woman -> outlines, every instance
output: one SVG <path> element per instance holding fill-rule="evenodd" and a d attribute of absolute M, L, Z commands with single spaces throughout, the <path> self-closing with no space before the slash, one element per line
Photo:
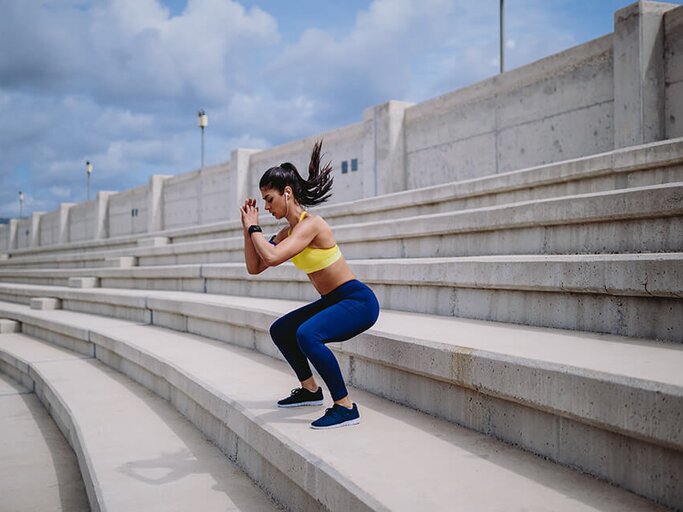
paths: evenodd
<path fill-rule="evenodd" d="M 259 185 L 266 210 L 277 219 L 285 218 L 289 225 L 281 230 L 269 240 L 264 237 L 258 222 L 258 211 L 255 198 L 248 198 L 241 208 L 241 217 L 244 230 L 245 261 L 249 274 L 256 274 L 291 259 L 296 267 L 306 272 L 321 298 L 276 320 L 270 328 L 272 339 L 299 378 L 302 387 L 293 390 L 290 396 L 279 401 L 280 408 L 323 404 L 323 394 L 310 369 L 309 360 L 323 379 L 335 403 L 323 416 L 312 423 L 311 428 L 324 429 L 358 424 L 360 417 L 357 406 L 349 397 L 338 362 L 326 343 L 345 341 L 368 329 L 376 322 L 379 312 L 379 304 L 372 290 L 355 278 L 334 239 L 331 228 L 321 217 L 308 213 L 303 207 L 320 204 L 329 198 L 332 181 L 330 163 L 320 170 L 321 141 L 314 145 L 309 165 L 309 180 L 302 179 L 293 163 L 285 163 L 267 170 L 261 179 Z"/>

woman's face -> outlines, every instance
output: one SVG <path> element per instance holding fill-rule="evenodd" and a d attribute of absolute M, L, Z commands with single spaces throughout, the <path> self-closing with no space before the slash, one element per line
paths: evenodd
<path fill-rule="evenodd" d="M 265 203 L 265 210 L 267 211 L 277 219 L 284 217 L 287 209 L 284 194 L 272 188 L 261 188 L 262 197 Z"/>

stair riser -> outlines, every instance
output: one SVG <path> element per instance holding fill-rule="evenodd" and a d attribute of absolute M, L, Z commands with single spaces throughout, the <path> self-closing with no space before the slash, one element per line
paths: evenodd
<path fill-rule="evenodd" d="M 422 285 L 380 284 L 370 277 L 361 275 L 361 279 L 370 285 L 385 309 L 443 315 L 545 327 L 579 330 L 653 339 L 678 343 L 683 342 L 683 301 L 675 297 L 660 297 L 599 294 L 600 283 L 591 283 L 591 276 L 586 278 L 585 293 L 537 290 L 526 290 L 437 286 L 426 283 Z M 102 278 L 102 286 L 106 288 L 118 288 L 202 292 L 231 295 L 310 301 L 318 298 L 310 284 L 300 280 L 292 282 L 260 279 L 218 279 L 214 278 L 162 279 Z M 34 278 L 32 284 L 55 285 L 53 277 Z M 26 303 L 27 297 L 14 298 L 6 293 L 4 299 Z M 132 310 L 125 318 L 146 321 L 146 317 L 136 317 Z M 657 282 L 650 282 L 649 293 L 656 293 Z M 505 287 L 521 287 L 522 280 L 516 279 L 521 284 L 507 283 Z M 662 283 L 666 286 L 668 278 L 662 274 Z M 465 269 L 461 278 L 466 281 Z M 489 286 L 503 286 L 502 282 Z M 473 285 L 477 278 L 472 273 Z M 545 269 L 552 275 L 555 270 Z"/>
<path fill-rule="evenodd" d="M 503 254 L 563 254 L 586 253 L 663 252 L 679 251 L 683 245 L 683 219 L 680 215 L 680 187 L 590 199 L 577 199 L 571 202 L 543 203 L 429 219 L 411 218 L 402 220 L 399 224 L 380 224 L 360 227 L 346 226 L 336 231 L 337 239 L 347 259 L 412 257 L 440 257 Z M 241 233 L 234 240 L 200 244 L 192 247 L 172 246 L 138 253 L 138 266 L 237 262 L 243 262 Z M 33 262 L 20 259 L 7 262 L 4 268 L 103 268 L 106 264 L 103 254 L 100 260 L 71 258 Z M 578 211 L 592 212 L 586 216 L 577 216 Z"/>
<path fill-rule="evenodd" d="M 58 394 L 54 392 L 49 383 L 44 380 L 39 371 L 31 367 L 28 373 L 29 377 L 34 383 L 35 393 L 49 413 L 73 450 L 76 456 L 92 512 L 97 512 L 105 510 L 105 501 L 100 492 L 100 487 L 96 477 L 96 473 L 91 466 L 90 458 L 88 453 L 87 446 L 83 446 L 81 434 L 77 424 L 71 419 L 69 408 L 63 403 Z"/>
<path fill-rule="evenodd" d="M 220 447 L 229 458 L 235 462 L 264 489 L 291 510 L 354 510 L 363 511 L 378 510 L 357 497 L 352 490 L 346 489 L 333 475 L 327 474 L 325 465 L 320 466 L 314 461 L 309 461 L 289 449 L 285 444 L 262 427 L 261 423 L 243 415 L 241 411 L 168 365 L 114 339 L 95 334 L 92 339 L 97 345 L 98 358 L 154 392 L 168 393 L 167 399 L 203 433 Z M 316 500 L 323 500 L 328 503 L 321 504 Z"/>
<path fill-rule="evenodd" d="M 679 503 L 683 496 L 674 481 L 683 469 L 683 453 L 661 447 L 541 410 L 391 366 L 348 352 L 346 346 L 367 344 L 360 338 L 344 345 L 342 352 L 335 346 L 345 372 L 353 385 L 501 439 L 557 461 L 607 479 L 634 492 L 669 505 Z M 97 347 L 94 351 L 98 358 L 170 401 L 201 430 L 250 474 L 294 510 L 306 510 L 300 507 L 307 497 L 291 493 L 292 481 L 275 467 L 293 468 L 291 460 L 278 460 L 277 440 L 271 438 L 240 415 L 212 394 L 176 370 L 124 343 L 92 332 L 89 336 Z M 61 334 L 44 328 L 33 329 L 26 321 L 23 328 L 37 337 L 65 346 L 72 346 L 73 342 Z M 363 503 L 352 503 L 354 498 L 343 494 L 334 499 L 346 510 L 364 510 Z M 262 331 L 252 333 L 253 346 L 257 347 L 266 341 L 267 333 Z M 191 330 L 207 331 L 207 324 L 200 319 L 187 323 Z M 233 334 L 241 329 L 244 342 L 250 346 L 246 327 L 234 326 Z M 318 481 L 320 489 L 338 485 L 332 478 L 329 482 Z M 250 446 L 258 446 L 259 452 L 244 445 L 234 446 L 243 440 Z M 291 490 L 281 497 L 277 489 Z M 492 371 L 493 375 L 502 373 L 499 369 Z M 268 475 L 264 481 L 264 465 Z M 298 465 L 303 475 L 306 470 Z"/>
<path fill-rule="evenodd" d="M 440 381 L 474 390 L 565 417 L 577 419 L 588 424 L 678 450 L 683 449 L 683 398 L 663 386 L 642 388 L 642 384 L 636 381 L 606 383 L 601 376 L 589 373 L 570 372 L 554 366 L 536 367 L 523 360 L 507 360 L 484 353 L 471 353 L 464 349 L 458 351 L 389 339 L 369 333 L 365 333 L 343 344 L 329 344 L 341 356 L 360 362 L 390 368 L 408 376 L 418 375 L 425 379 Z M 149 299 L 150 310 L 143 309 L 156 325 L 219 340 L 281 359 L 281 355 L 272 342 L 268 330 L 277 317 L 272 314 L 256 312 L 247 313 L 229 308 L 216 309 L 200 308 L 196 314 L 178 312 L 184 308 L 179 303 L 162 299 Z M 61 327 L 58 333 L 50 323 L 24 317 L 23 331 L 92 357 L 92 345 L 87 341 L 89 332 Z M 97 313 L 97 304 L 80 301 L 66 302 L 74 309 Z M 372 390 L 381 395 L 391 392 L 389 388 Z M 355 367 L 349 367 L 347 374 L 353 380 Z M 427 407 L 430 413 L 434 407 L 416 404 L 417 408 Z M 467 340 L 461 340 L 466 347 Z"/>
<path fill-rule="evenodd" d="M 385 285 L 368 282 L 378 298 L 383 308 L 401 311 L 425 313 L 536 326 L 588 331 L 627 336 L 648 338 L 679 343 L 683 343 L 683 301 L 675 298 L 614 296 L 585 293 L 569 293 L 498 290 L 429 286 Z M 207 280 L 207 292 L 211 293 L 306 301 L 318 298 L 310 290 L 310 285 L 303 283 L 299 285 L 251 281 Z"/>
<path fill-rule="evenodd" d="M 444 382 L 394 368 L 361 358 L 338 354 L 344 373 L 352 385 L 405 405 L 448 420 L 515 445 L 562 464 L 573 467 L 607 480 L 619 486 L 670 506 L 681 503 L 683 496 L 678 479 L 683 470 L 683 452 L 669 449 L 537 409 Z"/>
<path fill-rule="evenodd" d="M 523 254 L 571 254 L 661 252 L 675 252 L 683 249 L 683 217 L 668 217 L 666 218 L 618 221 L 558 226 L 544 226 L 455 234 L 436 235 L 384 240 L 372 240 L 372 230 L 368 228 L 367 241 L 357 242 L 337 240 L 346 259 L 366 259 L 469 256 Z M 244 261 L 243 248 L 235 249 L 206 250 L 193 253 L 139 257 L 139 266 L 217 263 L 233 262 L 240 263 Z"/>

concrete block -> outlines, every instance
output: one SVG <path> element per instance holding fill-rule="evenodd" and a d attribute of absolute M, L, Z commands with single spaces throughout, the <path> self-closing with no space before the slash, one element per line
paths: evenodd
<path fill-rule="evenodd" d="M 52 310 L 61 309 L 61 299 L 48 297 L 40 297 L 38 298 L 32 298 L 30 302 L 30 308 L 36 310 Z"/>
<path fill-rule="evenodd" d="M 0 334 L 9 333 L 14 333 L 21 332 L 21 323 L 17 321 L 9 319 L 0 319 Z"/>
<path fill-rule="evenodd" d="M 157 247 L 167 245 L 171 240 L 167 237 L 152 237 L 148 238 L 138 239 L 138 246 L 143 247 Z"/>
<path fill-rule="evenodd" d="M 134 256 L 126 256 L 122 257 L 105 257 L 105 267 L 122 268 L 128 268 L 137 266 L 138 262 L 138 258 Z"/>
<path fill-rule="evenodd" d="M 5 253 L 0 253 L 0 261 L 5 261 L 9 259 L 9 254 Z"/>
<path fill-rule="evenodd" d="M 68 286 L 71 288 L 95 288 L 99 287 L 99 278 L 95 277 L 71 277 L 68 281 Z"/>

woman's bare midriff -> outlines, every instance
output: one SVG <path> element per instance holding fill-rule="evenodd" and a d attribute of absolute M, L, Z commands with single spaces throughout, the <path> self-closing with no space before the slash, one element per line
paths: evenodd
<path fill-rule="evenodd" d="M 343 256 L 327 268 L 308 274 L 308 277 L 319 294 L 326 295 L 343 284 L 357 278 L 351 271 Z"/>

